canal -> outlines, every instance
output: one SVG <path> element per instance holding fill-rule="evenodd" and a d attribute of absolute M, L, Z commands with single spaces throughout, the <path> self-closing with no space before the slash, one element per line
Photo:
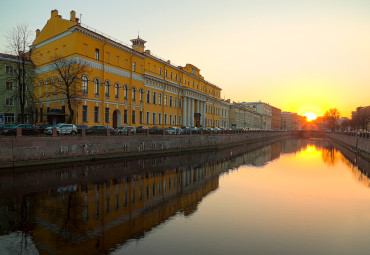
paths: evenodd
<path fill-rule="evenodd" d="M 0 254 L 307 254 L 369 254 L 370 248 L 368 232 L 370 228 L 370 163 L 357 156 L 352 152 L 327 140 L 317 139 L 290 139 L 281 141 L 257 143 L 213 152 L 133 160 L 118 160 L 11 170 L 0 173 Z"/>

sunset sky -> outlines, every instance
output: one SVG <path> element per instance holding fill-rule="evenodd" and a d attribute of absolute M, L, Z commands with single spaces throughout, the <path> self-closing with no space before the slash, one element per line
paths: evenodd
<path fill-rule="evenodd" d="M 146 49 L 150 49 L 153 53 L 178 65 L 192 64 L 201 69 L 201 74 L 209 81 L 222 88 L 222 97 L 236 102 L 249 101 L 263 101 L 286 111 L 296 112 L 300 115 L 310 111 L 322 116 L 327 109 L 337 107 L 343 116 L 348 116 L 358 106 L 370 105 L 370 0 L 307 1 L 291 0 L 262 0 L 256 1 L 238 0 L 218 1 L 214 0 L 182 1 L 170 0 L 144 1 L 124 1 L 120 0 L 96 1 L 36 1 L 2 1 L 0 20 L 0 48 L 2 52 L 6 51 L 4 35 L 15 25 L 27 23 L 32 31 L 43 28 L 50 16 L 50 11 L 56 8 L 63 17 L 69 20 L 69 11 L 75 10 L 78 18 L 82 13 L 82 23 L 87 25 L 129 44 L 140 32 L 140 37 L 147 41 Z"/>

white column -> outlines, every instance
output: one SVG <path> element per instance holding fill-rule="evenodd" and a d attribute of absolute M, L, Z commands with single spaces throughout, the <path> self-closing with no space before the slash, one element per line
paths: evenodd
<path fill-rule="evenodd" d="M 181 125 L 186 126 L 187 126 L 187 118 L 186 120 L 187 112 L 187 98 L 185 97 L 183 97 L 183 111 L 182 118 L 183 124 Z"/>
<path fill-rule="evenodd" d="M 194 126 L 194 99 L 191 99 L 191 117 L 190 115 L 191 121 L 191 126 Z"/>
<path fill-rule="evenodd" d="M 191 113 L 191 98 L 188 98 L 188 102 L 187 115 L 187 126 L 191 126 L 191 121 L 190 117 Z"/>
<path fill-rule="evenodd" d="M 206 107 L 206 101 L 204 101 L 203 104 L 203 117 L 204 127 L 208 126 L 207 125 L 206 118 L 206 109 L 207 105 Z"/>
<path fill-rule="evenodd" d="M 204 127 L 203 123 L 202 119 L 203 121 L 203 111 L 202 113 L 203 102 L 202 101 L 198 101 L 199 107 L 199 112 L 201 116 L 200 119 L 200 125 Z"/>
<path fill-rule="evenodd" d="M 197 104 L 196 111 L 198 113 L 200 113 L 200 102 L 201 101 L 197 100 Z"/>

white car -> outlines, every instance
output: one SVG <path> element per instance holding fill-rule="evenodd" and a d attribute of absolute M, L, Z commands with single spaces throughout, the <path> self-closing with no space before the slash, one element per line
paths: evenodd
<path fill-rule="evenodd" d="M 136 131 L 135 127 L 129 126 L 123 126 L 116 128 L 114 131 L 115 134 L 127 134 L 129 129 L 131 130 L 131 134 L 135 134 L 136 132 Z"/>
<path fill-rule="evenodd" d="M 183 130 L 181 128 L 175 127 L 171 127 L 167 128 L 165 132 L 167 133 L 165 134 L 175 135 L 177 131 L 178 130 L 179 130 L 179 134 L 183 134 Z"/>
<path fill-rule="evenodd" d="M 75 125 L 71 124 L 65 124 L 62 123 L 55 125 L 52 127 L 47 127 L 44 131 L 45 134 L 52 134 L 52 128 L 55 127 L 57 131 L 58 134 L 68 134 L 75 135 L 77 132 L 77 127 Z"/>

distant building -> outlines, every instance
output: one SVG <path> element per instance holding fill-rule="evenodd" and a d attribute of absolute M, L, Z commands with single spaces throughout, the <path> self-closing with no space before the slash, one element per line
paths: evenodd
<path fill-rule="evenodd" d="M 23 72 L 23 69 L 18 68 L 20 61 L 17 56 L 6 54 L 0 53 L 0 120 L 0 124 L 7 123 L 18 123 L 20 115 L 20 107 L 18 89 L 18 75 L 23 75 L 19 71 Z M 33 90 L 33 86 L 28 86 L 29 94 L 26 100 L 25 112 L 26 114 L 26 122 L 32 122 L 33 108 L 32 98 Z M 33 85 L 33 66 L 30 62 L 26 62 L 26 70 L 25 75 L 31 80 L 29 84 Z"/>
<path fill-rule="evenodd" d="M 271 129 L 274 130 L 281 130 L 281 117 L 282 119 L 281 113 L 281 109 L 271 106 L 272 112 L 271 125 Z"/>
<path fill-rule="evenodd" d="M 231 128 L 230 123 L 230 99 L 226 100 L 221 100 L 219 104 L 219 106 L 221 110 L 220 118 L 221 124 L 220 122 L 220 127 L 225 128 Z"/>
<path fill-rule="evenodd" d="M 230 106 L 230 125 L 234 128 L 238 129 L 239 128 L 257 129 L 261 129 L 263 128 L 262 121 L 262 114 L 260 114 L 255 111 L 242 103 L 237 103 L 233 102 Z"/>
<path fill-rule="evenodd" d="M 242 104 L 252 109 L 258 113 L 262 115 L 262 129 L 267 130 L 271 130 L 272 114 L 272 108 L 269 104 L 261 102 L 244 102 L 240 104 Z"/>
<path fill-rule="evenodd" d="M 297 113 L 285 112 L 281 112 L 281 116 L 282 116 L 281 120 L 282 130 L 290 131 L 293 130 L 298 130 L 299 125 L 300 122 L 299 117 Z"/>

